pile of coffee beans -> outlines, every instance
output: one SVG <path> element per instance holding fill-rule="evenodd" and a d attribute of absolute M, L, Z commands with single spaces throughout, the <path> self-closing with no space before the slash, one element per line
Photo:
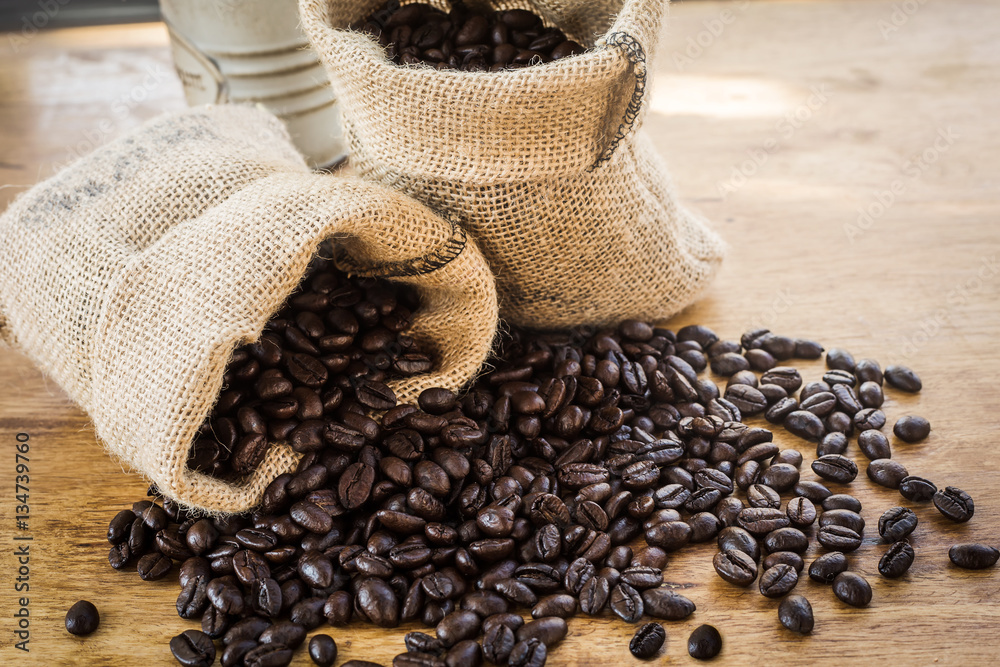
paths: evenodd
<path fill-rule="evenodd" d="M 512 9 L 488 13 L 475 12 L 460 2 L 451 2 L 451 10 L 446 13 L 427 4 L 417 3 L 400 6 L 398 2 L 392 2 L 352 28 L 370 34 L 386 49 L 387 57 L 397 64 L 410 65 L 421 63 L 440 69 L 453 69 L 473 72 L 515 69 L 554 61 L 584 52 L 584 47 L 569 38 L 559 29 L 545 26 L 541 18 L 525 9 Z"/>
<path fill-rule="evenodd" d="M 201 623 L 171 641 L 172 654 L 184 665 L 231 665 L 285 665 L 313 629 L 359 620 L 387 628 L 416 620 L 435 631 L 408 633 L 395 667 L 493 664 L 540 667 L 568 631 L 567 619 L 577 614 L 612 614 L 631 624 L 646 618 L 674 621 L 690 617 L 696 604 L 663 581 L 668 552 L 715 539 L 720 549 L 712 561 L 720 577 L 734 586 L 756 586 L 766 597 L 784 597 L 778 620 L 791 631 L 810 632 L 815 622 L 808 599 L 793 594 L 813 537 L 826 552 L 811 562 L 807 573 L 847 605 L 865 606 L 873 599 L 870 583 L 851 569 L 848 554 L 862 546 L 865 523 L 860 502 L 847 492 L 860 470 L 847 454 L 848 438 L 857 432 L 868 478 L 914 504 L 931 502 L 947 518 L 960 523 L 973 517 L 974 500 L 961 490 L 912 475 L 895 459 L 884 435 L 883 386 L 917 392 L 921 380 L 909 369 L 855 360 L 844 350 L 830 350 L 822 379 L 806 383 L 788 359 L 821 357 L 822 346 L 758 329 L 730 342 L 699 325 L 673 331 L 630 320 L 611 330 L 550 333 L 508 332 L 492 368 L 461 396 L 441 387 L 424 390 L 414 405 L 398 404 L 385 382 L 391 374 L 423 373 L 433 364 L 403 333 L 416 300 L 381 282 L 346 278 L 320 262 L 259 342 L 237 351 L 226 375 L 227 385 L 195 448 L 192 465 L 222 477 L 248 473 L 270 441 L 286 441 L 304 455 L 296 472 L 276 477 L 253 514 L 213 519 L 191 514 L 169 499 L 139 501 L 113 518 L 108 530 L 110 564 L 152 581 L 178 571 L 177 615 Z M 883 577 L 904 575 L 916 555 L 907 539 L 919 520 L 912 506 L 887 507 L 877 528 L 889 547 L 878 564 Z M 772 430 L 743 422 L 757 414 L 816 445 L 812 471 L 824 482 L 801 479 L 802 453 L 776 445 Z M 711 659 L 723 649 L 720 632 L 704 624 L 691 633 L 687 647 L 694 658 Z M 991 567 L 999 554 L 991 546 L 955 545 L 949 557 L 959 567 Z M 629 648 L 639 658 L 655 657 L 667 635 L 661 624 L 641 625 Z M 316 665 L 335 662 L 338 649 L 332 636 L 313 635 L 307 648 Z M 930 430 L 925 420 L 909 416 L 900 430 L 919 440 Z M 709 368 L 728 379 L 723 389 L 700 373 Z"/>
<path fill-rule="evenodd" d="M 309 270 L 310 277 L 269 323 L 258 341 L 234 351 L 224 378 L 225 388 L 195 442 L 188 461 L 190 468 L 225 479 L 243 477 L 259 465 L 272 442 L 288 442 L 298 452 L 315 452 L 328 447 L 353 452 L 379 439 L 381 427 L 365 413 L 394 406 L 397 399 L 384 380 L 425 373 L 431 369 L 432 362 L 405 333 L 418 302 L 415 293 L 404 287 L 372 279 L 348 278 L 335 270 L 329 260 L 317 258 Z"/>

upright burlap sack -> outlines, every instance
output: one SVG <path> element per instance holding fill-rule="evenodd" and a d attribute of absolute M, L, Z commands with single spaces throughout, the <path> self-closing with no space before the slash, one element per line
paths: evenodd
<path fill-rule="evenodd" d="M 285 445 L 273 446 L 261 467 L 239 487 L 190 470 L 186 465 L 190 446 L 222 388 L 224 371 L 234 347 L 257 339 L 268 320 L 296 288 L 319 244 L 330 237 L 342 242 L 359 272 L 412 284 L 422 299 L 410 332 L 436 359 L 435 371 L 393 385 L 401 401 L 434 384 L 457 389 L 475 374 L 490 350 L 497 321 L 496 288 L 483 256 L 459 229 L 414 201 L 375 184 L 309 172 L 277 118 L 249 107 L 202 107 L 159 118 L 82 160 L 18 198 L 0 218 L 0 339 L 25 353 L 91 416 L 97 433 L 108 449 L 182 504 L 216 512 L 237 512 L 253 507 L 272 478 L 291 469 L 298 457 Z"/>
<path fill-rule="evenodd" d="M 466 3 L 470 8 L 529 9 L 589 49 L 585 54 L 513 71 L 469 72 L 393 64 L 370 35 L 345 29 L 383 5 L 385 0 L 299 0 L 302 25 L 329 72 L 341 109 L 352 163 L 362 175 L 414 196 L 438 212 L 457 217 L 479 244 L 496 276 L 502 316 L 519 325 L 540 328 L 613 323 L 624 318 L 665 319 L 694 299 L 713 277 L 723 255 L 723 245 L 702 219 L 678 204 L 666 169 L 642 132 L 637 132 L 646 100 L 647 66 L 658 37 L 667 0 L 522 0 Z M 446 2 L 429 3 L 447 10 Z"/>

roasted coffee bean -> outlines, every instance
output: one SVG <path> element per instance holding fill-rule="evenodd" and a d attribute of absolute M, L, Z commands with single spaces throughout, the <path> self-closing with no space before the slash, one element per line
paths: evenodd
<path fill-rule="evenodd" d="M 916 514 L 908 508 L 900 507 L 893 507 L 883 513 L 879 519 L 878 528 L 880 536 L 887 542 L 897 542 L 908 536 L 916 528 L 918 521 Z"/>
<path fill-rule="evenodd" d="M 779 509 L 766 507 L 756 508 L 750 507 L 741 511 L 738 517 L 738 522 L 741 527 L 756 535 L 764 535 L 774 530 L 788 526 L 790 521 L 786 514 Z"/>
<path fill-rule="evenodd" d="M 243 664 L 247 667 L 283 667 L 291 663 L 293 655 L 293 649 L 280 643 L 266 643 L 258 646 L 250 650 L 243 658 Z"/>
<path fill-rule="evenodd" d="M 160 579 L 167 575 L 172 569 L 172 563 L 171 559 L 161 553 L 155 552 L 142 556 L 139 560 L 136 568 L 140 578 L 146 581 L 151 581 Z"/>
<path fill-rule="evenodd" d="M 885 415 L 880 409 L 874 408 L 866 408 L 854 414 L 853 421 L 854 427 L 861 431 L 873 429 L 880 429 L 885 425 L 886 421 Z"/>
<path fill-rule="evenodd" d="M 330 667 L 335 663 L 338 652 L 338 650 L 335 640 L 328 635 L 324 634 L 316 634 L 310 640 L 308 650 L 310 657 L 315 664 L 321 667 Z"/>
<path fill-rule="evenodd" d="M 810 634 L 814 627 L 814 619 L 812 607 L 808 600 L 803 595 L 790 595 L 783 599 L 779 606 L 778 613 L 779 619 L 783 626 L 790 631 L 802 634 Z"/>
<path fill-rule="evenodd" d="M 829 496 L 833 495 L 829 488 L 819 482 L 811 480 L 801 480 L 795 486 L 793 490 L 796 497 L 801 497 L 806 498 L 814 503 L 823 503 Z"/>
<path fill-rule="evenodd" d="M 481 628 L 481 620 L 476 613 L 466 610 L 458 610 L 448 614 L 437 624 L 436 635 L 445 647 L 450 647 L 458 642 L 478 636 Z"/>
<path fill-rule="evenodd" d="M 870 381 L 865 381 L 860 386 L 857 393 L 860 403 L 867 408 L 881 408 L 884 402 L 884 395 L 881 385 Z"/>
<path fill-rule="evenodd" d="M 972 518 L 975 509 L 973 499 L 967 493 L 956 487 L 947 486 L 944 490 L 937 490 L 932 498 L 935 506 L 941 514 L 953 522 L 960 523 L 966 522 Z"/>
<path fill-rule="evenodd" d="M 829 549 L 844 552 L 856 550 L 862 544 L 862 537 L 855 531 L 849 528 L 833 524 L 820 528 L 817 534 L 817 539 L 821 545 Z"/>
<path fill-rule="evenodd" d="M 909 569 L 913 562 L 915 557 L 915 553 L 911 545 L 905 539 L 893 543 L 881 558 L 878 564 L 878 571 L 883 577 L 890 578 L 896 578 L 902 576 Z"/>
<path fill-rule="evenodd" d="M 547 646 L 536 639 L 529 639 L 515 644 L 511 651 L 508 661 L 509 667 L 543 667 L 546 661 L 547 655 Z"/>
<path fill-rule="evenodd" d="M 789 413 L 784 419 L 783 424 L 788 431 L 804 439 L 815 442 L 819 442 L 826 433 L 825 427 L 819 417 L 809 411 L 800 409 Z"/>
<path fill-rule="evenodd" d="M 808 571 L 810 578 L 820 583 L 831 584 L 837 575 L 847 570 L 848 565 L 846 557 L 842 552 L 836 551 L 832 551 L 816 558 L 811 564 Z"/>
<path fill-rule="evenodd" d="M 997 549 L 984 544 L 970 543 L 953 545 L 949 551 L 949 558 L 954 565 L 966 569 L 985 569 L 994 566 L 1000 559 L 1000 553 Z"/>
<path fill-rule="evenodd" d="M 865 607 L 870 604 L 872 597 L 872 590 L 867 580 L 859 574 L 849 571 L 844 571 L 836 576 L 833 583 L 833 590 L 836 597 L 846 604 L 856 607 Z"/>
<path fill-rule="evenodd" d="M 564 618 L 556 617 L 544 617 L 527 622 L 513 629 L 516 634 L 516 640 L 520 642 L 535 639 L 548 646 L 554 646 L 563 640 L 568 635 L 568 625 Z"/>
<path fill-rule="evenodd" d="M 743 415 L 750 416 L 762 413 L 766 410 L 768 406 L 767 401 L 763 394 L 757 389 L 748 385 L 740 384 L 730 385 L 726 390 L 725 398 L 736 406 Z"/>
<path fill-rule="evenodd" d="M 790 499 L 786 506 L 786 513 L 792 525 L 800 527 L 810 526 L 815 520 L 817 515 L 816 509 L 812 501 L 807 498 L 801 496 Z"/>
<path fill-rule="evenodd" d="M 570 595 L 564 594 L 554 594 L 542 598 L 535 604 L 531 611 L 532 618 L 538 619 L 544 617 L 555 616 L 563 618 L 568 618 L 575 614 L 578 603 L 577 599 Z"/>
<path fill-rule="evenodd" d="M 899 365 L 890 365 L 885 368 L 884 375 L 885 381 L 891 386 L 904 392 L 915 393 L 920 391 L 922 387 L 922 383 L 918 375 L 908 367 Z"/>
<path fill-rule="evenodd" d="M 757 574 L 757 566 L 754 560 L 744 552 L 734 549 L 727 549 L 716 554 L 713 559 L 713 564 L 716 571 L 721 578 L 730 583 L 740 586 L 748 586 L 756 580 Z"/>
<path fill-rule="evenodd" d="M 100 615 L 95 605 L 87 600 L 79 600 L 70 607 L 65 616 L 64 624 L 67 631 L 71 634 L 79 636 L 89 635 L 97 629 L 100 623 Z"/>
<path fill-rule="evenodd" d="M 870 460 L 883 459 L 887 459 L 891 458 L 891 450 L 888 438 L 882 432 L 875 430 L 867 430 L 861 432 L 858 437 L 858 446 L 862 453 Z"/>
<path fill-rule="evenodd" d="M 184 584 L 176 602 L 176 610 L 180 618 L 191 619 L 200 617 L 208 603 L 207 593 L 208 575 L 191 578 Z"/>
<path fill-rule="evenodd" d="M 682 620 L 692 614 L 696 609 L 694 602 L 682 595 L 676 593 L 668 588 L 660 587 L 648 589 L 642 592 L 641 598 L 644 612 L 650 616 L 665 620 Z"/>
<path fill-rule="evenodd" d="M 276 622 L 261 633 L 259 640 L 262 644 L 275 644 L 284 646 L 294 650 L 304 642 L 307 633 L 304 627 L 287 620 Z"/>
<path fill-rule="evenodd" d="M 909 415 L 899 418 L 893 427 L 893 432 L 896 437 L 905 442 L 910 443 L 916 443 L 926 438 L 930 432 L 930 424 L 928 420 L 920 416 Z"/>
<path fill-rule="evenodd" d="M 938 490 L 936 486 L 929 480 L 919 477 L 910 475 L 902 479 L 899 486 L 899 491 L 902 496 L 908 500 L 915 502 L 925 502 L 933 499 L 934 495 Z"/>
<path fill-rule="evenodd" d="M 866 523 L 862 516 L 856 512 L 846 509 L 831 509 L 823 512 L 819 519 L 819 523 L 820 527 L 831 525 L 835 525 L 845 527 L 850 529 L 861 535 L 863 533 Z"/>
<path fill-rule="evenodd" d="M 780 564 L 789 565 L 795 569 L 797 573 L 800 573 L 804 566 L 804 562 L 798 553 L 790 551 L 778 551 L 769 554 L 762 560 L 760 570 L 766 570 Z"/>
<path fill-rule="evenodd" d="M 841 432 L 832 432 L 825 435 L 817 446 L 817 457 L 829 455 L 842 455 L 846 453 L 848 445 L 848 440 L 845 434 Z"/>
<path fill-rule="evenodd" d="M 632 623 L 638 622 L 644 612 L 644 604 L 643 597 L 632 587 L 624 583 L 620 583 L 614 587 L 611 593 L 609 604 L 611 611 L 625 622 Z"/>
<path fill-rule="evenodd" d="M 826 352 L 826 364 L 829 369 L 840 370 L 852 373 L 855 369 L 856 363 L 852 355 L 846 350 L 839 348 L 832 348 Z"/>
<path fill-rule="evenodd" d="M 125 509 L 120 511 L 112 520 L 109 524 L 107 535 L 107 539 L 112 545 L 116 545 L 120 544 L 128 538 L 133 523 L 136 519 L 135 514 L 130 510 Z"/>
<path fill-rule="evenodd" d="M 382 580 L 377 578 L 365 578 L 357 587 L 355 604 L 357 609 L 374 624 L 380 627 L 396 627 L 399 622 L 400 605 L 396 594 L 390 586 Z"/>
<path fill-rule="evenodd" d="M 645 531 L 645 538 L 648 544 L 655 547 L 659 547 L 667 551 L 675 551 L 681 548 L 690 541 L 691 531 L 690 525 L 682 521 L 667 521 L 654 525 Z"/>
<path fill-rule="evenodd" d="M 610 597 L 611 589 L 610 582 L 605 578 L 601 576 L 595 576 L 586 582 L 582 588 L 579 595 L 579 604 L 582 612 L 589 615 L 597 615 L 604 609 Z M 545 644 L 551 644 L 551 642 L 546 641 Z"/>
<path fill-rule="evenodd" d="M 837 408 L 838 404 L 837 396 L 832 392 L 820 392 L 812 395 L 800 401 L 800 409 L 810 412 L 818 417 L 824 417 L 830 414 Z M 847 386 L 845 385 L 834 385 L 837 386 Z"/>
<path fill-rule="evenodd" d="M 846 494 L 832 494 L 822 501 L 822 507 L 824 511 L 831 511 L 840 509 L 847 510 L 859 514 L 862 510 L 862 504 L 853 496 Z"/>
<path fill-rule="evenodd" d="M 178 663 L 187 667 L 208 667 L 214 663 L 216 656 L 216 649 L 210 637 L 201 631 L 189 629 L 171 639 L 170 644 L 171 652 Z"/>
<path fill-rule="evenodd" d="M 717 540 L 717 544 L 720 551 L 725 551 L 729 549 L 734 549 L 747 554 L 756 562 L 760 556 L 760 548 L 756 538 L 749 531 L 737 526 L 733 526 L 722 529 L 719 534 Z"/>
<path fill-rule="evenodd" d="M 710 660 L 718 655 L 722 649 L 722 639 L 720 634 L 717 629 L 713 626 L 705 624 L 700 626 L 693 631 L 688 640 L 688 651 L 691 656 L 700 660 Z"/>
<path fill-rule="evenodd" d="M 900 462 L 890 459 L 877 459 L 869 462 L 866 472 L 869 479 L 878 484 L 887 488 L 894 489 L 898 489 L 903 480 L 909 475 L 906 469 Z"/>
<path fill-rule="evenodd" d="M 784 422 L 789 415 L 799 410 L 800 406 L 798 401 L 795 398 L 787 397 L 779 399 L 775 402 L 766 410 L 765 419 L 769 422 L 775 424 L 780 424 Z"/>
<path fill-rule="evenodd" d="M 482 649 L 484 657 L 492 663 L 500 665 L 505 664 L 516 641 L 514 633 L 510 628 L 502 624 L 495 624 L 484 635 L 482 642 Z"/>
<path fill-rule="evenodd" d="M 482 664 L 483 656 L 483 652 L 479 642 L 472 640 L 464 640 L 457 643 L 449 649 L 444 658 L 444 663 L 445 667 L 478 667 Z"/>
<path fill-rule="evenodd" d="M 762 573 L 760 578 L 759 585 L 760 592 L 767 597 L 779 597 L 787 593 L 794 588 L 798 580 L 798 574 L 794 568 L 785 564 L 778 564 Z"/>
<path fill-rule="evenodd" d="M 812 470 L 818 475 L 823 478 L 837 483 L 846 484 L 852 482 L 856 477 L 858 473 L 857 465 L 851 460 L 841 455 L 832 454 L 820 457 L 814 461 L 811 465 Z"/>
<path fill-rule="evenodd" d="M 640 659 L 649 659 L 655 656 L 661 650 L 666 638 L 666 632 L 661 624 L 653 622 L 645 624 L 638 629 L 630 641 L 629 648 L 633 656 Z"/>
<path fill-rule="evenodd" d="M 767 534 L 763 541 L 765 547 L 769 552 L 788 551 L 799 553 L 803 553 L 808 547 L 808 539 L 804 533 L 797 528 L 789 527 L 774 530 Z"/>
<path fill-rule="evenodd" d="M 758 483 L 750 486 L 747 490 L 747 500 L 750 507 L 760 507 L 779 508 L 781 504 L 781 498 L 777 491 L 767 485 Z"/>
<path fill-rule="evenodd" d="M 772 462 L 760 475 L 760 483 L 770 487 L 780 493 L 788 490 L 792 488 L 799 482 L 800 476 L 798 469 L 789 464 Z"/>

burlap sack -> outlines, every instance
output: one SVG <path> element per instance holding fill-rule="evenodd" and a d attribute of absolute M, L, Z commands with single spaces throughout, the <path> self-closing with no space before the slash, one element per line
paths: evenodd
<path fill-rule="evenodd" d="M 497 321 L 495 286 L 484 258 L 463 232 L 405 196 L 356 180 L 310 173 L 277 119 L 252 107 L 203 107 L 161 117 L 82 160 L 18 198 L 0 218 L 0 339 L 25 353 L 88 413 L 107 448 L 182 504 L 217 512 L 237 512 L 255 505 L 268 482 L 293 466 L 297 457 L 286 445 L 272 447 L 264 463 L 242 486 L 231 485 L 186 468 L 190 444 L 221 390 L 224 370 L 234 347 L 257 339 L 268 320 L 296 288 L 319 244 L 330 237 L 344 241 L 354 265 L 369 267 L 362 272 L 412 284 L 423 300 L 410 333 L 437 358 L 434 372 L 395 383 L 394 390 L 405 401 L 432 384 L 457 389 L 474 375 L 490 350 Z"/>
<path fill-rule="evenodd" d="M 385 0 L 299 0 L 302 25 L 329 72 L 340 106 L 352 163 L 362 175 L 408 193 L 439 212 L 457 217 L 479 244 L 496 276 L 502 317 L 525 327 L 551 328 L 582 324 L 609 324 L 625 318 L 661 319 L 671 316 L 693 300 L 713 276 L 722 258 L 723 245 L 702 219 L 678 204 L 666 169 L 638 128 L 646 99 L 647 65 L 659 33 L 667 0 L 517 0 L 492 3 L 466 2 L 469 7 L 527 8 L 590 49 L 584 54 L 515 71 L 471 72 L 394 65 L 369 35 L 344 29 L 383 5 Z M 429 4 L 448 10 L 448 4 L 437 0 Z"/>

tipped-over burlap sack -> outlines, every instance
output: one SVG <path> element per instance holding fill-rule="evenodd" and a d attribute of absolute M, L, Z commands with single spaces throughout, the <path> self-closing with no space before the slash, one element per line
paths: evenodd
<path fill-rule="evenodd" d="M 371 36 L 345 29 L 383 5 L 385 0 L 299 0 L 302 25 L 329 72 L 342 113 L 352 164 L 363 175 L 413 196 L 435 210 L 458 218 L 479 244 L 496 277 L 502 317 L 522 326 L 542 328 L 614 323 L 625 318 L 662 319 L 677 312 L 695 298 L 713 276 L 722 258 L 723 244 L 704 222 L 678 203 L 666 169 L 638 128 L 646 97 L 647 64 L 659 33 L 667 0 L 517 0 L 492 3 L 494 9 L 526 8 L 589 49 L 585 54 L 513 71 L 473 72 L 394 65 Z M 490 7 L 490 2 L 467 2 L 470 8 Z M 436 0 L 429 4 L 448 10 L 447 3 Z"/>
<path fill-rule="evenodd" d="M 225 367 L 235 346 L 258 339 L 269 318 L 295 290 L 319 244 L 330 237 L 342 242 L 358 272 L 412 284 L 422 298 L 410 334 L 436 358 L 435 371 L 393 385 L 400 400 L 412 399 L 426 386 L 460 387 L 474 375 L 489 352 L 498 318 L 494 283 L 484 258 L 462 231 L 411 199 L 374 184 L 310 172 L 277 119 L 258 109 L 225 106 L 199 108 L 159 118 L 80 161 L 18 198 L 0 218 L 0 339 L 25 353 L 91 416 L 97 433 L 109 450 L 154 482 L 162 492 L 186 505 L 216 512 L 237 512 L 253 507 L 272 478 L 292 468 L 298 458 L 286 445 L 273 446 L 261 467 L 240 487 L 194 472 L 186 467 L 190 445 L 221 391 Z"/>

